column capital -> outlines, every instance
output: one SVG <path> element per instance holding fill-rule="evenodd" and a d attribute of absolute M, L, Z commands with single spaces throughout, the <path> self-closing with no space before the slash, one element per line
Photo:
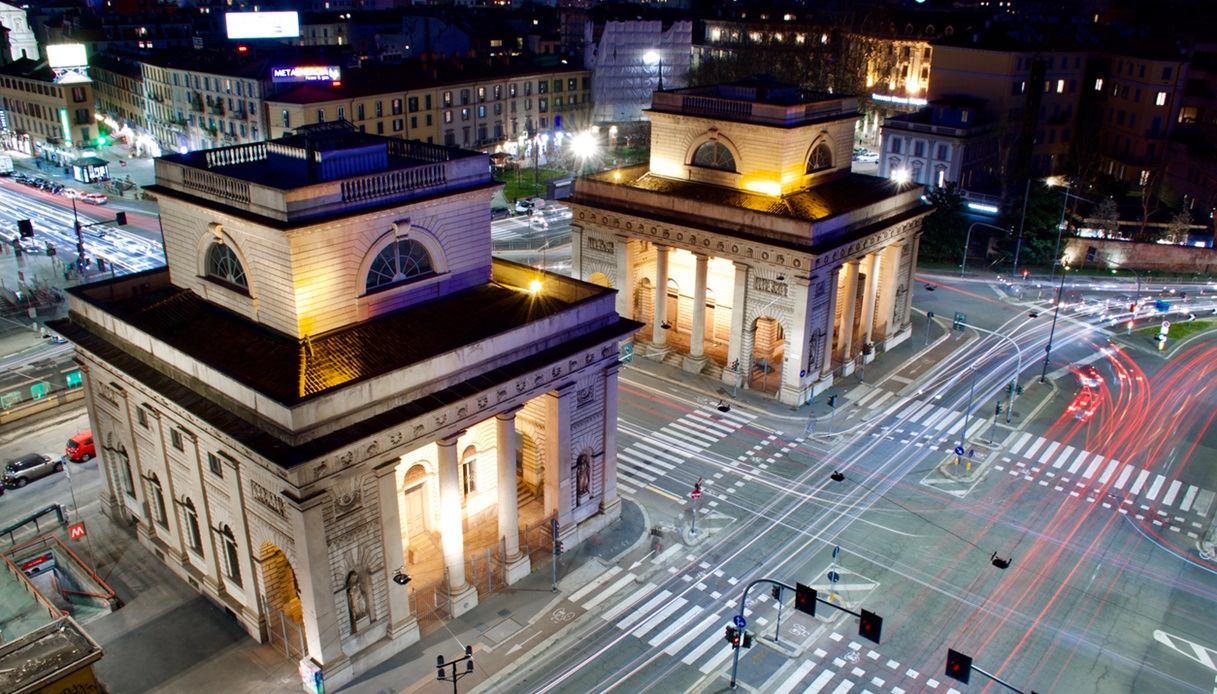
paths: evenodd
<path fill-rule="evenodd" d="M 733 261 L 734 267 L 738 270 L 746 271 L 750 270 L 752 266 L 747 263 L 737 260 Z"/>
<path fill-rule="evenodd" d="M 661 252 L 666 253 L 671 250 L 671 246 L 655 242 L 652 242 L 652 246 L 654 247 L 657 252 Z"/>
<path fill-rule="evenodd" d="M 708 262 L 711 256 L 711 254 L 698 251 L 692 251 L 696 261 L 700 263 Z"/>
<path fill-rule="evenodd" d="M 463 430 L 436 440 L 435 442 L 437 446 L 446 447 L 454 447 L 457 445 L 459 437 L 467 433 Z"/>
<path fill-rule="evenodd" d="M 502 421 L 508 421 L 514 419 L 517 413 L 524 409 L 522 405 L 521 405 L 496 413 L 495 418 Z"/>
<path fill-rule="evenodd" d="M 852 258 L 844 261 L 842 265 L 844 266 L 848 265 L 852 265 L 857 266 L 861 263 L 862 258 Z"/>

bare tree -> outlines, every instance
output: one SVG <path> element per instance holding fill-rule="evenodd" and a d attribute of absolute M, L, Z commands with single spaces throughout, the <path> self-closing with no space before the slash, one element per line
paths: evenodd
<path fill-rule="evenodd" d="M 1182 210 L 1175 213 L 1168 222 L 1164 238 L 1174 244 L 1183 244 L 1187 239 L 1192 227 L 1192 218 L 1190 213 L 1185 210 Z"/>
<path fill-rule="evenodd" d="M 1099 203 L 1093 214 L 1093 218 L 1096 223 L 1103 231 L 1106 236 L 1118 236 L 1119 232 L 1119 217 L 1118 206 L 1113 198 L 1106 198 Z"/>

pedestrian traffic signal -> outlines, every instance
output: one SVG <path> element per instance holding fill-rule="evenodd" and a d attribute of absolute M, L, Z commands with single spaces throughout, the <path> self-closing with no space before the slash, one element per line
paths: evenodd
<path fill-rule="evenodd" d="M 108 143 L 107 137 L 103 135 L 99 135 L 96 139 L 96 145 L 99 147 L 103 147 Z"/>
<path fill-rule="evenodd" d="M 127 213 L 124 211 L 117 211 L 115 217 L 115 221 L 116 225 L 123 226 L 128 223 L 127 217 Z"/>
<path fill-rule="evenodd" d="M 753 646 L 753 637 L 752 633 L 745 630 L 742 637 L 742 647 L 749 649 Z"/>
<path fill-rule="evenodd" d="M 771 594 L 774 599 L 780 601 L 782 593 L 782 586 L 778 585 L 771 586 Z"/>
<path fill-rule="evenodd" d="M 1018 395 L 1022 395 L 1024 390 L 1022 385 L 1017 385 L 1015 389 L 1015 393 Z"/>
<path fill-rule="evenodd" d="M 20 238 L 31 238 L 34 236 L 34 232 L 32 222 L 30 219 L 21 219 L 17 221 Z"/>
<path fill-rule="evenodd" d="M 796 583 L 796 588 L 795 609 L 799 611 L 814 617 L 816 613 L 817 591 L 813 588 L 800 583 Z"/>
<path fill-rule="evenodd" d="M 1003 411 L 1003 406 L 1000 400 L 995 403 L 995 415 L 1001 414 Z"/>
<path fill-rule="evenodd" d="M 958 681 L 965 684 L 969 683 L 972 666 L 972 658 L 953 649 L 948 649 L 945 675 Z"/>
<path fill-rule="evenodd" d="M 865 609 L 860 609 L 859 635 L 879 645 L 882 629 L 882 617 Z"/>

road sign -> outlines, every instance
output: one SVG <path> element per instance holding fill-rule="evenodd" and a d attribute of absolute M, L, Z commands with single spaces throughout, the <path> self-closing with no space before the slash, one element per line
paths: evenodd
<path fill-rule="evenodd" d="M 1167 320 L 1163 320 L 1161 324 L 1160 331 L 1159 331 L 1161 335 L 1167 335 L 1171 326 L 1171 322 Z"/>
<path fill-rule="evenodd" d="M 84 522 L 77 522 L 68 526 L 68 537 L 72 540 L 79 540 L 85 537 L 87 534 Z"/>
<path fill-rule="evenodd" d="M 839 572 L 831 570 L 827 572 L 827 577 L 830 582 L 834 584 L 838 582 L 840 578 Z"/>
<path fill-rule="evenodd" d="M 622 363 L 631 363 L 634 352 L 634 343 L 627 343 L 622 346 L 622 355 L 621 359 Z"/>
<path fill-rule="evenodd" d="M 968 449 L 967 454 L 968 458 L 973 458 L 974 456 L 974 449 Z"/>
<path fill-rule="evenodd" d="M 700 498 L 701 494 L 701 490 L 696 488 L 691 491 L 689 495 L 692 500 L 696 501 Z"/>
<path fill-rule="evenodd" d="M 745 617 L 742 615 L 738 614 L 733 617 L 733 623 L 736 627 L 740 629 L 744 629 L 747 623 Z"/>
<path fill-rule="evenodd" d="M 960 446 L 956 446 L 954 449 L 954 453 L 958 456 L 962 456 L 964 453 L 964 449 Z"/>
<path fill-rule="evenodd" d="M 967 318 L 966 314 L 959 312 L 955 312 L 953 322 L 952 329 L 964 331 Z"/>
<path fill-rule="evenodd" d="M 839 545 L 835 546 L 832 552 L 832 557 L 835 561 L 839 556 L 840 552 L 840 546 Z"/>

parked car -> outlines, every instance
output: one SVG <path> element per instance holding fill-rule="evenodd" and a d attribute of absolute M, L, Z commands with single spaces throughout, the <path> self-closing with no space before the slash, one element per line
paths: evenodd
<path fill-rule="evenodd" d="M 526 214 L 531 212 L 534 208 L 534 201 L 530 198 L 522 198 L 515 201 L 514 210 L 517 214 Z"/>
<path fill-rule="evenodd" d="M 30 482 L 63 470 L 63 462 L 59 460 L 54 460 L 49 456 L 41 454 L 27 454 L 7 463 L 4 469 L 3 481 L 5 486 L 11 488 L 18 488 L 23 487 Z"/>
<path fill-rule="evenodd" d="M 90 429 L 78 433 L 68 440 L 65 450 L 65 457 L 72 462 L 86 462 L 96 455 L 95 445 L 92 434 Z"/>

